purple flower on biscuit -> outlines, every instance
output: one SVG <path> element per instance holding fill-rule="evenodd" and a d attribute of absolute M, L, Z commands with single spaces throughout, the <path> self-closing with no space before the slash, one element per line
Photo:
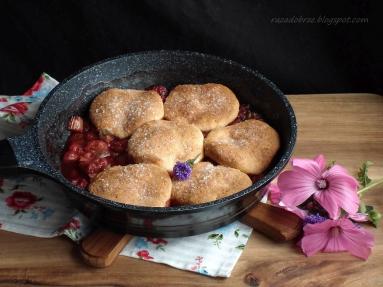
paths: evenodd
<path fill-rule="evenodd" d="M 192 166 L 199 156 L 198 154 L 194 159 L 190 160 L 188 160 L 185 162 L 178 162 L 174 165 L 173 170 L 173 174 L 174 178 L 178 180 L 183 181 L 187 180 L 191 175 L 192 171 Z"/>
<path fill-rule="evenodd" d="M 190 164 L 187 162 L 177 162 L 173 168 L 173 174 L 176 179 L 179 180 L 183 181 L 188 179 L 190 176 L 192 172 L 192 168 Z"/>

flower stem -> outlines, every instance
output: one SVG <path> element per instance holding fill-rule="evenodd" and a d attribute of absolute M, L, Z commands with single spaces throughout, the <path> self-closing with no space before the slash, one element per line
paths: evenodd
<path fill-rule="evenodd" d="M 199 153 L 196 157 L 190 160 L 187 160 L 187 162 L 190 166 L 194 165 L 195 161 L 197 160 L 200 155 Z"/>
<path fill-rule="evenodd" d="M 363 188 L 358 191 L 358 194 L 361 196 L 362 195 L 368 190 L 381 184 L 383 184 L 383 178 L 376 180 L 370 183 L 370 184 Z"/>

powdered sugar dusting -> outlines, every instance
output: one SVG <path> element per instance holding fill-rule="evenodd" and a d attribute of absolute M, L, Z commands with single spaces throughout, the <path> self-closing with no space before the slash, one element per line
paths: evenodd
<path fill-rule="evenodd" d="M 161 98 L 156 92 L 150 91 L 133 90 L 111 89 L 102 93 L 96 97 L 91 106 L 90 114 L 93 122 L 101 132 L 114 135 L 120 137 L 127 137 L 138 127 L 144 123 L 153 120 L 159 119 L 163 117 L 163 104 Z"/>
<path fill-rule="evenodd" d="M 157 164 L 163 167 L 169 171 L 171 171 L 176 162 L 189 160 L 202 153 L 203 147 L 203 137 L 200 131 L 193 126 L 169 121 L 160 120 L 147 123 L 136 130 L 133 134 L 128 143 L 128 151 L 135 161 L 136 162 L 149 162 Z"/>
<path fill-rule="evenodd" d="M 165 116 L 167 119 L 187 122 L 195 124 L 203 130 L 210 130 L 218 126 L 223 126 L 231 122 L 238 115 L 239 103 L 234 94 L 225 86 L 217 84 L 205 84 L 203 85 L 180 85 L 172 90 L 165 103 Z"/>
<path fill-rule="evenodd" d="M 154 165 L 148 164 L 132 164 L 134 165 L 120 166 L 116 166 L 108 169 L 98 175 L 90 187 L 90 191 L 100 196 L 124 203 L 148 206 L 164 206 L 170 196 L 171 183 L 170 178 L 166 171 Z"/>

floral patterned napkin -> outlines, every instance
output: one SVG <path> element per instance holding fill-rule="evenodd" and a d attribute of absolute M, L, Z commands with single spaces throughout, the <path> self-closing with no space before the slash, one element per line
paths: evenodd
<path fill-rule="evenodd" d="M 27 91 L 23 95 L 5 96 L 0 95 L 0 140 L 10 136 L 21 134 L 26 126 L 28 126 L 33 119 L 37 111 L 40 104 L 48 93 L 59 83 L 47 74 L 43 73 L 35 84 Z"/>
<path fill-rule="evenodd" d="M 91 230 L 91 226 L 87 218 L 73 208 L 63 193 L 61 186 L 49 179 L 34 175 L 25 174 L 25 175 L 4 178 L 0 177 L 0 229 L 40 237 L 55 237 L 63 234 L 77 242 Z M 229 277 L 246 244 L 253 229 L 237 221 L 209 233 L 181 238 L 162 238 L 134 237 L 121 252 L 122 255 L 165 264 L 181 269 L 195 272 L 210 276 Z M 21 96 L 0 96 L 0 139 L 22 133 L 24 128 L 29 125 L 43 99 L 58 83 L 55 79 L 44 73 L 32 87 Z"/>
<path fill-rule="evenodd" d="M 76 242 L 90 231 L 90 225 L 85 217 L 73 208 L 63 192 L 63 188 L 53 181 L 43 177 L 25 174 L 21 176 L 16 176 L 4 178 L 0 177 L 0 229 L 28 235 L 47 238 L 65 234 Z"/>

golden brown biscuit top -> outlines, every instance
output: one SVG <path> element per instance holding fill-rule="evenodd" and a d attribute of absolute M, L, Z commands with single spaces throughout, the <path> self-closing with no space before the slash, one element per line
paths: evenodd
<path fill-rule="evenodd" d="M 215 166 L 209 162 L 201 162 L 194 165 L 191 176 L 190 178 L 184 181 L 173 180 L 172 195 L 172 200 L 177 204 L 197 204 L 211 201 L 231 195 L 251 186 L 252 182 L 248 175 L 236 169 L 223 166 Z"/>
<path fill-rule="evenodd" d="M 160 95 L 153 91 L 149 91 L 126 89 L 119 89 L 113 88 L 103 92 L 94 99 L 90 107 L 89 115 L 92 121 L 102 134 L 108 134 L 123 138 L 127 137 L 137 128 L 146 122 L 153 120 L 161 119 L 163 116 L 163 104 Z"/>
<path fill-rule="evenodd" d="M 249 174 L 260 174 L 268 167 L 279 148 L 279 137 L 276 131 L 266 123 L 262 121 L 252 119 L 237 124 L 222 128 L 215 129 L 209 133 L 205 140 L 204 146 L 206 155 L 218 163 L 238 169 Z"/>
<path fill-rule="evenodd" d="M 219 84 L 207 83 L 209 84 L 197 85 L 178 85 L 171 91 L 164 104 L 165 119 L 194 124 L 203 131 L 208 131 L 217 127 L 221 127 L 225 126 L 234 120 L 238 114 L 239 108 L 239 103 L 234 93 L 226 86 Z"/>
<path fill-rule="evenodd" d="M 128 149 L 129 155 L 133 158 L 135 162 L 144 162 L 156 164 L 164 168 L 170 172 L 177 161 L 184 161 L 192 159 L 199 155 L 197 162 L 203 157 L 203 134 L 198 128 L 192 125 L 162 120 L 149 122 L 137 129 L 129 140 L 128 145 Z"/>
<path fill-rule="evenodd" d="M 133 165 L 111 167 L 100 173 L 94 178 L 89 187 L 89 191 L 93 194 L 111 200 L 127 204 L 146 206 L 157 206 L 164 207 L 170 198 L 171 190 L 171 180 L 167 171 L 153 164 L 131 164 Z"/>

